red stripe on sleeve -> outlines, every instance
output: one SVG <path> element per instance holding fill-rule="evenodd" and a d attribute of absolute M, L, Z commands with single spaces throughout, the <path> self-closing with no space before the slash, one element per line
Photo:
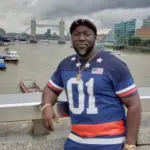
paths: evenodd
<path fill-rule="evenodd" d="M 59 93 L 63 92 L 62 91 L 62 90 L 55 87 L 49 82 L 48 83 L 48 87 L 49 87 L 53 90 Z"/>
<path fill-rule="evenodd" d="M 132 89 L 126 92 L 119 94 L 117 95 L 120 97 L 125 97 L 130 95 L 136 92 L 137 90 L 136 86 L 135 88 Z"/>

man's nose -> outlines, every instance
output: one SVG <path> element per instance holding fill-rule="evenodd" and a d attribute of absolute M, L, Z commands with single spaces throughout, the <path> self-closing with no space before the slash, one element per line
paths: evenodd
<path fill-rule="evenodd" d="M 85 35 L 83 34 L 81 34 L 79 40 L 83 40 L 82 41 L 86 39 Z"/>

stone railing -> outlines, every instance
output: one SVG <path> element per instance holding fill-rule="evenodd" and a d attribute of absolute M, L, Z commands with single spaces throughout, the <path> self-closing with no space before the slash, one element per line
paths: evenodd
<path fill-rule="evenodd" d="M 5 97 L 9 98 L 6 96 L 0 96 L 0 100 L 1 100 L 5 100 L 3 102 L 1 101 L 0 108 L 0 150 L 63 150 L 63 145 L 66 138 L 70 130 L 70 122 L 69 118 L 60 119 L 59 125 L 55 123 L 54 128 L 55 126 L 55 131 L 52 132 L 48 134 L 43 134 L 48 132 L 47 130 L 43 132 L 43 131 L 41 127 L 41 117 L 39 109 L 39 105 L 41 97 L 41 93 L 36 95 L 32 96 L 27 95 L 27 97 L 24 94 L 23 97 L 30 98 L 28 100 L 29 102 L 31 98 L 34 102 L 34 96 L 36 100 L 38 101 L 31 105 L 31 103 L 23 103 L 25 107 L 21 108 L 20 107 L 20 103 L 17 105 L 15 104 L 10 106 L 18 106 L 14 109 L 15 108 L 10 107 L 6 101 Z M 140 95 L 142 102 L 142 117 L 140 129 L 137 141 L 137 150 L 150 150 L 150 98 L 148 93 L 149 93 L 150 89 L 142 89 L 140 93 Z M 10 98 L 21 98 L 20 101 L 24 99 L 25 98 L 21 99 L 22 95 L 11 95 Z M 26 120 L 27 121 L 22 121 L 22 120 Z M 29 108 L 30 105 L 30 110 Z M 10 120 L 11 122 L 8 121 Z"/>

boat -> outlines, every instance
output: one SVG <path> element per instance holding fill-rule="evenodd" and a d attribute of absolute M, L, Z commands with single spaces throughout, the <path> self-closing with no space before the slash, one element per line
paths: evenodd
<path fill-rule="evenodd" d="M 21 80 L 19 83 L 20 89 L 25 93 L 39 92 L 42 92 L 42 89 L 37 85 L 36 81 L 28 80 L 24 80 L 26 81 Z"/>
<path fill-rule="evenodd" d="M 5 59 L 5 55 L 1 53 L 0 54 L 0 59 Z"/>
<path fill-rule="evenodd" d="M 96 45 L 96 49 L 100 50 L 104 50 L 105 48 L 104 47 L 104 43 L 100 43 L 96 42 L 95 47 Z"/>
<path fill-rule="evenodd" d="M 37 43 L 48 44 L 52 43 L 51 42 L 50 40 L 41 40 Z"/>
<path fill-rule="evenodd" d="M 112 51 L 111 54 L 117 56 L 117 55 L 121 55 L 121 52 L 119 51 Z"/>
<path fill-rule="evenodd" d="M 115 49 L 123 49 L 127 46 L 125 44 L 114 44 Z"/>
<path fill-rule="evenodd" d="M 6 50 L 4 57 L 5 61 L 19 61 L 19 56 L 17 51 L 13 50 L 8 50 L 7 52 Z"/>
<path fill-rule="evenodd" d="M 29 41 L 29 42 L 34 44 L 38 43 L 37 40 L 32 39 L 30 40 Z"/>
<path fill-rule="evenodd" d="M 108 51 L 111 55 L 115 55 L 116 56 L 121 55 L 121 52 L 119 51 L 114 50 L 110 49 L 106 49 L 106 51 Z"/>
<path fill-rule="evenodd" d="M 19 44 L 29 44 L 31 42 L 27 41 L 19 41 Z"/>
<path fill-rule="evenodd" d="M 60 37 L 58 40 L 58 44 L 66 44 L 66 40 L 65 37 Z"/>
<path fill-rule="evenodd" d="M 4 61 L 5 60 L 0 58 L 0 70 L 3 70 L 7 68 L 7 66 Z"/>

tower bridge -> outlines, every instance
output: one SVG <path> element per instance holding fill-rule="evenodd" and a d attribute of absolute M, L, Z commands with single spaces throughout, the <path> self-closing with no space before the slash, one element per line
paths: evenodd
<path fill-rule="evenodd" d="M 65 34 L 65 22 L 62 20 L 60 21 L 58 25 L 50 24 L 38 24 L 35 19 L 32 19 L 30 24 L 30 28 L 29 26 L 25 31 L 26 32 L 30 30 L 30 42 L 35 43 L 36 43 L 36 28 L 39 27 L 41 28 L 46 27 L 54 28 L 59 30 L 59 38 L 58 43 L 66 43 Z"/>

